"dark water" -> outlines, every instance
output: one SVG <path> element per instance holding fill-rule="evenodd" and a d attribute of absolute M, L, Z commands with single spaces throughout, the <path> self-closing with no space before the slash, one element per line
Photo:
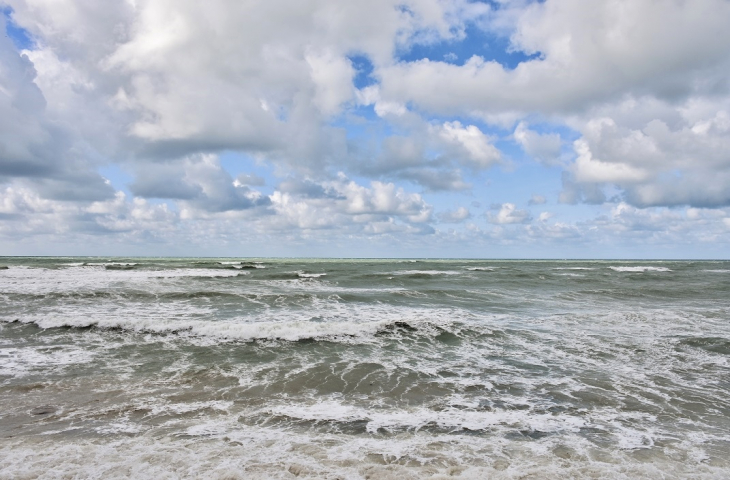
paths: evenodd
<path fill-rule="evenodd" d="M 728 478 L 730 469 L 730 262 L 571 261 L 177 259 L 1 258 L 0 279 L 0 478 L 448 478 Z"/>

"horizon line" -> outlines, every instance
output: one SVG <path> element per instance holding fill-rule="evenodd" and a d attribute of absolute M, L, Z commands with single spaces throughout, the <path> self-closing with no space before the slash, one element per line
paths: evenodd
<path fill-rule="evenodd" d="M 637 257 L 633 258 L 607 257 L 600 258 L 594 257 L 472 257 L 329 257 L 307 256 L 213 256 L 206 255 L 200 256 L 171 256 L 149 255 L 0 255 L 0 259 L 37 258 L 92 258 L 96 259 L 104 258 L 151 259 L 258 259 L 283 260 L 426 260 L 453 260 L 482 261 L 521 261 L 730 261 L 730 258 L 655 258 Z"/>

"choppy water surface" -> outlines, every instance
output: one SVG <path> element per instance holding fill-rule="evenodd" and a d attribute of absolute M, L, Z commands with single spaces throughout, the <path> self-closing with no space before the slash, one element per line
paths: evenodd
<path fill-rule="evenodd" d="M 730 262 L 570 261 L 173 259 L 3 258 L 0 281 L 0 478 L 295 478 L 587 478 L 728 478 L 730 465 Z"/>

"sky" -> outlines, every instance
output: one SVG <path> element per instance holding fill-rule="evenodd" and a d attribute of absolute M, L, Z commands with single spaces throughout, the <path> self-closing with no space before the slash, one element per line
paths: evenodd
<path fill-rule="evenodd" d="M 573 258 L 730 258 L 730 0 L 367 0 L 117 0 L 109 3 L 77 0 L 0 0 L 0 187 L 0 255 Z"/>

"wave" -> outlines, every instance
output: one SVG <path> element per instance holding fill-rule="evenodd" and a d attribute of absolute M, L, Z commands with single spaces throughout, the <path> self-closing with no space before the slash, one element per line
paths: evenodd
<path fill-rule="evenodd" d="M 222 416 L 217 409 L 218 415 L 196 417 L 195 424 L 169 425 L 163 442 L 158 436 L 138 434 L 138 425 L 126 420 L 103 424 L 100 437 L 88 439 L 74 435 L 33 436 L 29 438 L 14 438 L 1 448 L 4 475 L 8 478 L 47 478 L 50 472 L 60 478 L 125 478 L 132 475 L 141 480 L 171 478 L 249 479 L 253 480 L 293 478 L 368 478 L 391 479 L 430 478 L 499 479 L 538 478 L 557 480 L 572 478 L 601 478 L 626 479 L 671 478 L 718 479 L 727 477 L 727 461 L 715 454 L 709 462 L 702 441 L 691 436 L 687 441 L 670 444 L 673 455 L 665 455 L 663 447 L 657 452 L 646 452 L 638 458 L 633 452 L 587 442 L 577 435 L 567 435 L 539 442 L 525 441 L 524 437 L 516 441 L 493 436 L 478 437 L 459 435 L 408 435 L 400 437 L 372 435 L 350 436 L 272 428 L 266 425 L 241 426 L 234 415 Z M 113 435 L 118 432 L 132 435 Z"/>
<path fill-rule="evenodd" d="M 690 337 L 679 341 L 679 345 L 683 345 L 698 348 L 709 352 L 722 354 L 725 355 L 730 355 L 730 339 L 719 337 Z"/>
<path fill-rule="evenodd" d="M 403 271 L 398 271 L 387 273 L 387 275 L 404 276 L 425 276 L 448 275 L 460 275 L 464 272 L 459 271 L 447 270 L 405 270 Z"/>
<path fill-rule="evenodd" d="M 60 296 L 88 295 L 96 293 L 101 295 L 112 292 L 121 297 L 142 290 L 153 293 L 158 293 L 164 290 L 186 288 L 191 289 L 191 281 L 203 282 L 214 284 L 224 278 L 229 279 L 248 277 L 251 272 L 232 269 L 198 269 L 192 268 L 169 270 L 126 269 L 110 269 L 100 266 L 85 266 L 76 268 L 55 270 L 43 268 L 21 267 L 13 268 L 4 273 L 0 279 L 0 290 L 3 294 L 22 295 L 41 295 L 50 294 Z"/>
<path fill-rule="evenodd" d="M 595 270 L 595 268 L 587 267 L 555 267 L 557 268 L 553 268 L 553 270 Z"/>
<path fill-rule="evenodd" d="M 323 321 L 321 316 L 311 317 L 302 314 L 300 319 L 281 321 L 244 321 L 240 319 L 215 321 L 179 318 L 162 318 L 153 312 L 149 315 L 95 317 L 82 315 L 72 316 L 26 317 L 0 321 L 6 323 L 32 324 L 44 329 L 55 328 L 97 328 L 105 330 L 118 330 L 139 333 L 173 334 L 230 341 L 279 340 L 289 341 L 316 340 L 326 341 L 371 340 L 384 335 L 409 335 L 415 333 L 435 337 L 446 332 L 445 325 L 437 325 L 432 319 L 428 321 L 412 319 L 404 321 L 402 313 L 389 315 L 382 311 L 380 320 L 360 321 Z"/>
<path fill-rule="evenodd" d="M 221 261 L 216 263 L 223 266 L 236 268 L 239 269 L 264 269 L 267 267 L 260 262 L 252 262 L 230 261 Z"/>
<path fill-rule="evenodd" d="M 642 273 L 645 272 L 671 272 L 672 270 L 666 267 L 644 266 L 611 266 L 607 267 L 615 271 L 620 272 Z"/>
<path fill-rule="evenodd" d="M 138 265 L 138 263 L 130 262 L 87 262 L 81 265 L 90 266 L 134 266 Z"/>
<path fill-rule="evenodd" d="M 4 348 L 3 360 L 0 364 L 0 376 L 10 376 L 19 377 L 29 373 L 35 369 L 41 368 L 46 371 L 53 367 L 63 367 L 88 363 L 95 357 L 94 353 L 78 345 L 65 345 L 50 350 L 45 346 L 24 346 L 20 348 Z"/>
<path fill-rule="evenodd" d="M 298 277 L 303 278 L 318 278 L 328 275 L 325 273 L 313 273 L 297 272 Z"/>
<path fill-rule="evenodd" d="M 101 313 L 104 308 L 112 307 L 114 303 L 99 304 L 100 301 L 113 300 L 129 302 L 127 309 L 141 302 L 162 302 L 172 300 L 194 300 L 198 299 L 234 302 L 238 305 L 243 305 L 246 301 L 257 304 L 277 305 L 281 306 L 288 303 L 296 305 L 303 301 L 314 301 L 318 299 L 316 293 L 304 292 L 291 292 L 287 293 L 240 291 L 210 288 L 212 289 L 149 291 L 140 289 L 118 290 L 107 290 L 101 289 L 70 291 L 55 291 L 39 293 L 30 292 L 12 293 L 13 300 L 24 302 L 49 300 L 66 301 L 93 301 Z M 368 297 L 353 294 L 347 298 L 352 301 L 366 301 Z M 204 277 L 200 280 L 206 280 L 210 277 Z M 212 283 L 211 287 L 219 286 Z"/>
<path fill-rule="evenodd" d="M 264 280 L 302 280 L 302 278 L 297 271 L 292 272 L 262 272 L 258 273 L 256 278 Z"/>
<path fill-rule="evenodd" d="M 373 434 L 382 431 L 392 432 L 408 430 L 415 431 L 427 429 L 448 432 L 457 430 L 476 431 L 489 429 L 500 426 L 505 427 L 510 430 L 522 430 L 527 433 L 538 432 L 544 434 L 564 432 L 577 432 L 586 425 L 586 420 L 577 417 L 567 416 L 557 417 L 551 414 L 538 414 L 522 410 L 499 410 L 495 411 L 452 409 L 447 409 L 438 411 L 425 408 L 397 411 L 381 411 L 374 409 L 351 406 L 332 401 L 324 401 L 309 405 L 289 404 L 270 409 L 269 414 L 288 417 L 292 421 L 299 420 L 321 422 L 364 423 L 366 432 Z"/>
<path fill-rule="evenodd" d="M 108 267 L 136 267 L 135 264 L 111 264 L 109 265 L 81 265 L 73 268 L 57 270 L 44 267 L 38 267 L 18 266 L 11 269 L 13 275 L 24 278 L 43 276 L 46 272 L 51 273 L 57 277 L 59 281 L 71 278 L 94 278 L 92 277 L 115 279 L 156 278 L 199 277 L 234 277 L 249 272 L 240 272 L 226 269 L 202 268 L 144 269 L 113 271 Z"/>
<path fill-rule="evenodd" d="M 471 271 L 494 271 L 494 270 L 499 267 L 466 267 L 466 270 Z"/>

